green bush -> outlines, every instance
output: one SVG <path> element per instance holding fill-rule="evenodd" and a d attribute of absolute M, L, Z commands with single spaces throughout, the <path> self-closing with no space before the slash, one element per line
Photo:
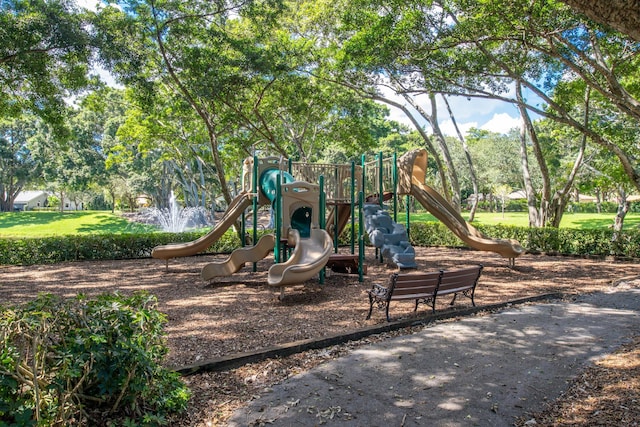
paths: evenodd
<path fill-rule="evenodd" d="M 545 228 L 536 228 L 496 225 L 480 225 L 476 228 L 487 237 L 493 239 L 516 239 L 527 251 L 535 253 L 562 254 L 570 255 L 615 256 L 633 258 L 640 258 L 640 230 L 628 230 L 621 234 L 617 241 L 612 241 L 613 231 L 609 229 L 596 229 L 592 230 Z M 411 243 L 415 246 L 445 246 L 456 247 L 465 246 L 463 242 L 450 230 L 440 222 L 418 222 L 410 224 L 410 235 Z"/>
<path fill-rule="evenodd" d="M 571 202 L 567 208 L 567 212 L 580 213 L 594 213 L 599 212 L 616 214 L 618 207 L 618 202 L 601 202 L 599 207 L 596 202 L 581 202 L 579 203 Z"/>
<path fill-rule="evenodd" d="M 177 374 L 162 367 L 160 363 L 168 350 L 164 340 L 163 326 L 166 322 L 165 316 L 156 310 L 156 299 L 142 292 L 127 298 L 117 294 L 102 295 L 92 300 L 80 296 L 66 300 L 50 295 L 42 295 L 23 306 L 15 308 L 2 308 L 0 320 L 0 426 L 27 425 L 47 426 L 54 425 L 167 425 L 171 415 L 185 410 L 190 393 Z"/>
<path fill-rule="evenodd" d="M 457 247 L 464 246 L 464 243 L 449 230 L 445 225 L 440 222 L 411 222 L 409 226 L 410 239 L 412 246 L 444 246 Z"/>
<path fill-rule="evenodd" d="M 82 235 L 38 238 L 12 238 L 0 239 L 0 264 L 25 265 L 87 260 L 118 259 L 127 259 L 148 257 L 155 246 L 173 243 L 190 242 L 201 237 L 204 232 L 186 232 L 182 233 L 147 233 Z M 640 257 L 640 231 L 635 229 L 624 230 L 617 242 L 612 242 L 612 229 L 584 230 L 522 227 L 499 225 L 477 225 L 478 229 L 489 238 L 518 240 L 526 250 L 536 253 L 551 253 L 606 256 L 610 255 L 636 258 Z M 457 247 L 466 246 L 444 224 L 437 222 L 411 222 L 410 227 L 410 239 L 413 246 L 448 246 Z M 236 233 L 228 231 L 208 249 L 207 253 L 229 253 L 241 245 Z M 339 239 L 339 246 L 351 245 L 351 224 L 347 224 Z M 258 237 L 274 231 L 266 229 L 258 231 Z M 364 240 L 365 244 L 370 244 L 365 233 Z M 246 235 L 253 236 L 251 228 Z M 356 238 L 358 226 L 356 222 Z"/>
<path fill-rule="evenodd" d="M 112 259 L 127 259 L 149 257 L 154 246 L 176 243 L 190 242 L 203 236 L 203 232 L 187 232 L 183 233 L 146 233 L 79 235 L 33 238 L 10 238 L 0 239 L 0 264 L 23 265 L 54 263 L 69 261 Z M 236 233 L 229 231 L 209 248 L 209 252 L 218 253 L 227 253 L 238 247 L 240 243 Z"/>

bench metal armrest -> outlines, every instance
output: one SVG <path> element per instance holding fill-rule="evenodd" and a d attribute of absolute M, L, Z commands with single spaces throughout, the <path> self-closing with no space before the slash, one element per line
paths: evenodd
<path fill-rule="evenodd" d="M 385 299 L 388 297 L 390 289 L 382 285 L 374 283 L 369 291 L 367 291 L 370 295 L 379 299 Z"/>
<path fill-rule="evenodd" d="M 370 319 L 372 312 L 374 304 L 381 308 L 387 307 L 387 320 L 389 320 L 388 311 L 389 301 L 391 294 L 391 289 L 378 284 L 373 283 L 371 290 L 366 291 L 368 295 L 369 299 L 369 311 L 366 320 Z"/>

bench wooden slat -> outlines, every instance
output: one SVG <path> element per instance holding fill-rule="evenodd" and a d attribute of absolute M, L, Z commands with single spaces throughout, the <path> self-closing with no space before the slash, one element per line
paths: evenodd
<path fill-rule="evenodd" d="M 438 285 L 441 272 L 434 272 L 432 273 L 408 274 L 394 274 L 391 278 L 391 300 L 410 299 L 416 299 L 433 297 Z"/>
<path fill-rule="evenodd" d="M 455 270 L 444 270 L 442 276 L 436 296 L 455 294 L 450 304 L 453 305 L 458 293 L 461 293 L 471 299 L 473 307 L 475 304 L 474 296 L 475 292 L 475 289 L 483 267 L 481 264 L 476 266 Z"/>
<path fill-rule="evenodd" d="M 415 300 L 415 312 L 420 301 L 430 305 L 435 314 L 435 306 L 437 297 L 443 295 L 454 294 L 451 305 L 455 302 L 458 292 L 472 299 L 472 305 L 475 307 L 474 294 L 483 266 L 480 264 L 476 266 L 452 270 L 441 270 L 436 272 L 403 274 L 395 273 L 391 275 L 390 284 L 386 287 L 377 284 L 368 292 L 369 296 L 370 308 L 367 319 L 371 316 L 374 303 L 386 308 L 386 317 L 389 322 L 389 305 L 392 300 Z"/>

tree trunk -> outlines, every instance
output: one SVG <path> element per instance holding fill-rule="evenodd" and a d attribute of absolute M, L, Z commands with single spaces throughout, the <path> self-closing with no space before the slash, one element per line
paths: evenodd
<path fill-rule="evenodd" d="M 619 191 L 619 202 L 617 212 L 614 220 L 612 240 L 613 242 L 617 241 L 621 232 L 623 228 L 624 223 L 624 219 L 626 215 L 630 208 L 630 203 L 627 199 L 626 193 L 622 187 Z"/>
<path fill-rule="evenodd" d="M 447 98 L 445 95 L 442 95 L 443 99 L 457 134 L 458 138 L 461 143 L 465 156 L 469 170 L 471 182 L 472 183 L 474 199 L 470 209 L 468 221 L 473 222 L 479 202 L 479 188 L 477 176 L 470 152 L 469 148 L 458 126 Z"/>
<path fill-rule="evenodd" d="M 111 212 L 112 214 L 115 213 L 116 196 L 115 189 L 111 188 L 109 188 L 108 191 L 112 201 Z"/>
<path fill-rule="evenodd" d="M 599 0 L 561 0 L 574 10 L 585 15 L 592 20 L 601 24 L 607 25 L 631 37 L 633 40 L 640 41 L 640 8 L 637 1 L 621 0 L 609 0 L 605 1 Z"/>
<path fill-rule="evenodd" d="M 523 177 L 523 181 L 527 198 L 527 204 L 529 216 L 529 227 L 541 227 L 543 223 L 541 216 L 537 208 L 537 202 L 535 194 L 535 188 L 534 188 L 530 173 L 527 149 L 526 127 L 523 119 L 520 134 L 520 151 L 521 165 Z"/>
<path fill-rule="evenodd" d="M 15 199 L 22 189 L 23 187 L 22 183 L 19 179 L 17 184 L 13 178 L 9 178 L 9 184 L 7 185 L 0 183 L 0 212 L 9 212 L 13 211 L 13 207 Z"/>
<path fill-rule="evenodd" d="M 63 213 L 64 211 L 64 194 L 66 194 L 62 191 L 60 191 L 59 196 L 59 209 L 60 213 Z"/>
<path fill-rule="evenodd" d="M 556 228 L 560 226 L 561 220 L 565 210 L 570 195 L 570 191 L 574 183 L 583 160 L 586 147 L 587 137 L 583 133 L 579 150 L 570 173 L 566 180 L 563 188 L 555 192 L 550 208 L 550 214 L 549 225 Z M 589 118 L 590 89 L 588 86 L 585 91 L 584 104 L 584 113 L 583 117 L 584 125 L 587 126 Z"/>
<path fill-rule="evenodd" d="M 431 111 L 432 127 L 440 146 L 447 169 L 449 178 L 451 195 L 451 201 L 454 208 L 459 212 L 461 208 L 461 194 L 458 176 L 445 137 L 440 128 L 438 123 L 436 98 L 434 93 L 429 93 L 429 98 L 431 102 Z"/>
<path fill-rule="evenodd" d="M 528 112 L 525 106 L 524 98 L 522 94 L 522 85 L 519 80 L 516 84 L 516 95 L 518 102 L 518 106 L 523 123 L 523 132 L 528 136 L 532 146 L 533 152 L 536 158 L 542 179 L 542 188 L 540 196 L 539 209 L 537 220 L 538 226 L 543 226 L 547 224 L 549 213 L 549 207 L 551 200 L 551 183 L 549 171 L 534 127 Z"/>

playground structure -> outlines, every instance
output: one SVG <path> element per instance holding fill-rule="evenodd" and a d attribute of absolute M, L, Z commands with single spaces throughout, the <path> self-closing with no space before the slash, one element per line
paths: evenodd
<path fill-rule="evenodd" d="M 338 237 L 349 221 L 354 222 L 356 185 L 360 180 L 359 168 L 354 165 L 331 165 L 295 163 L 273 157 L 261 158 L 246 158 L 243 164 L 242 188 L 216 226 L 206 235 L 192 242 L 159 246 L 152 251 L 152 256 L 167 261 L 172 258 L 193 255 L 203 251 L 217 241 L 240 218 L 242 227 L 241 234 L 245 235 L 245 211 L 251 206 L 253 211 L 253 238 L 254 246 L 244 246 L 233 251 L 226 260 L 205 265 L 201 272 L 202 279 L 207 281 L 236 273 L 248 263 L 253 263 L 254 272 L 258 261 L 266 257 L 273 251 L 275 263 L 268 270 L 267 285 L 280 287 L 282 292 L 285 286 L 301 284 L 319 273 L 321 284 L 324 279 L 324 267 L 328 264 L 344 262 L 344 255 L 338 255 Z M 260 206 L 271 205 L 275 214 L 275 234 L 265 234 L 257 240 L 257 212 Z M 354 253 L 355 237 L 352 230 L 351 256 L 346 256 L 356 268 L 361 281 L 363 272 L 362 264 Z M 326 222 L 326 206 L 331 208 Z"/>
<path fill-rule="evenodd" d="M 412 196 L 466 244 L 474 249 L 494 252 L 508 259 L 511 266 L 524 250 L 517 241 L 487 238 L 463 219 L 459 213 L 436 191 L 425 183 L 427 164 L 427 152 L 418 148 L 398 158 L 394 156 L 384 160 L 381 152 L 373 162 L 366 162 L 363 155 L 361 165 L 341 165 L 297 163 L 273 157 L 245 159 L 243 166 L 242 189 L 230 204 L 224 215 L 209 233 L 192 242 L 159 246 L 153 249 L 152 256 L 167 261 L 172 258 L 194 255 L 205 250 L 219 239 L 240 217 L 242 226 L 241 235 L 246 235 L 246 210 L 252 206 L 253 218 L 253 246 L 243 246 L 233 251 L 225 261 L 209 263 L 202 268 L 201 277 L 206 281 L 236 273 L 248 263 L 252 263 L 256 272 L 256 263 L 273 252 L 275 263 L 269 268 L 267 285 L 280 287 L 282 297 L 285 286 L 301 284 L 317 275 L 323 284 L 325 266 L 346 265 L 349 272 L 357 272 L 361 282 L 364 274 L 364 242 L 363 235 L 365 226 L 370 240 L 376 248 L 376 258 L 395 264 L 399 269 L 416 267 L 414 250 L 409 241 L 409 214 L 407 210 L 407 228 L 397 223 L 397 196 Z M 275 233 L 263 235 L 258 241 L 257 213 L 259 206 L 271 205 L 275 214 Z M 338 254 L 338 238 L 350 220 L 351 225 L 350 254 Z M 387 211 L 385 200 L 393 207 L 393 217 Z M 357 256 L 355 252 L 356 240 L 359 246 Z M 356 215 L 359 227 L 355 227 Z"/>

